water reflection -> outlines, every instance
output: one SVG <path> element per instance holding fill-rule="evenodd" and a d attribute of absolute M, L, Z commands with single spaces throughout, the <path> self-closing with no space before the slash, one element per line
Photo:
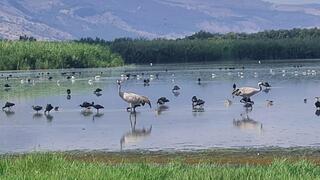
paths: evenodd
<path fill-rule="evenodd" d="M 169 108 L 169 107 L 165 105 L 161 105 L 157 107 L 156 112 L 157 115 L 161 115 L 162 113 L 163 112 L 168 110 Z"/>
<path fill-rule="evenodd" d="M 172 92 L 175 97 L 178 97 L 180 94 L 180 92 L 176 91 L 172 91 Z"/>
<path fill-rule="evenodd" d="M 90 110 L 84 109 L 86 110 L 82 110 L 81 113 L 82 115 L 86 117 L 91 115 L 94 113 Z"/>
<path fill-rule="evenodd" d="M 43 114 L 41 113 L 34 113 L 33 115 L 33 119 L 39 119 L 43 117 Z"/>
<path fill-rule="evenodd" d="M 4 111 L 6 116 L 9 117 L 13 116 L 15 113 L 14 111 L 10 110 L 2 110 Z"/>
<path fill-rule="evenodd" d="M 262 91 L 266 93 L 266 94 L 270 92 L 272 90 L 269 88 L 267 88 Z"/>
<path fill-rule="evenodd" d="M 244 116 L 244 114 L 240 114 L 241 118 L 242 119 L 233 119 L 233 125 L 238 128 L 242 130 L 257 130 L 260 134 L 261 130 L 262 132 L 263 126 L 260 122 L 256 121 L 253 119 L 249 117 L 249 116 L 247 112 Z"/>
<path fill-rule="evenodd" d="M 93 115 L 92 119 L 94 122 L 96 118 L 100 118 L 100 117 L 104 116 L 104 113 L 100 113 L 98 112 L 94 115 Z"/>
<path fill-rule="evenodd" d="M 70 100 L 71 99 L 71 95 L 67 95 L 67 100 Z"/>
<path fill-rule="evenodd" d="M 50 114 L 45 114 L 45 116 L 47 120 L 47 122 L 50 122 L 48 123 L 52 122 L 54 117 Z"/>
<path fill-rule="evenodd" d="M 136 144 L 146 138 L 151 135 L 152 127 L 152 125 L 148 128 L 147 129 L 143 127 L 144 128 L 136 128 L 136 118 L 137 114 L 135 113 L 130 113 L 129 116 L 130 123 L 131 129 L 132 130 L 124 134 L 120 140 L 120 150 L 122 150 L 125 145 L 132 144 Z"/>

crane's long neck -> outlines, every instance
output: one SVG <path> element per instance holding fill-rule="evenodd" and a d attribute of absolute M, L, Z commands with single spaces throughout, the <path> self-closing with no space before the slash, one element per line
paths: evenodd
<path fill-rule="evenodd" d="M 121 90 L 121 84 L 119 84 L 118 87 L 118 92 L 120 97 L 123 97 L 123 92 Z"/>
<path fill-rule="evenodd" d="M 262 91 L 262 86 L 263 85 L 259 84 L 259 92 Z"/>

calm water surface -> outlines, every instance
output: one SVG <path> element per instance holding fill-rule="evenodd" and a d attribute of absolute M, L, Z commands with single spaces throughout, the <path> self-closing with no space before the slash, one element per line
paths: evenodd
<path fill-rule="evenodd" d="M 17 104 L 11 111 L 0 111 L 0 153 L 15 152 L 69 150 L 99 150 L 114 151 L 140 149 L 147 150 L 189 150 L 206 149 L 220 147 L 275 147 L 320 146 L 320 117 L 316 115 L 316 110 L 314 106 L 314 96 L 320 96 L 320 66 L 318 61 L 288 62 L 283 61 L 279 63 L 265 62 L 261 64 L 254 62 L 239 64 L 228 63 L 204 64 L 179 64 L 144 66 L 133 66 L 111 69 L 100 69 L 36 71 L 2 72 L 0 83 L 2 90 L 0 94 L 2 105 L 8 100 Z M 145 107 L 137 108 L 137 115 L 126 112 L 127 104 L 118 96 L 116 80 L 121 78 L 123 73 L 139 74 L 141 78 L 134 78 L 124 81 L 122 89 L 147 96 L 152 100 L 153 108 Z M 257 83 L 262 80 L 267 81 L 273 86 L 269 92 L 262 92 L 252 98 L 255 102 L 252 112 L 247 111 L 239 101 L 239 97 L 231 98 L 232 85 L 257 87 Z M 84 101 L 93 101 L 106 107 L 98 115 L 94 109 L 91 113 L 81 111 L 79 104 Z M 52 111 L 49 116 L 35 113 L 32 109 L 31 105 L 40 105 L 44 106 L 48 103 L 61 108 L 58 112 Z M 206 101 L 203 112 L 193 112 L 191 105 L 191 99 L 194 95 Z M 158 107 L 155 103 L 160 96 L 166 96 L 170 101 L 166 107 Z M 68 80 L 60 73 L 69 71 L 82 72 L 75 75 L 75 81 Z M 179 95 L 173 94 L 171 90 L 174 85 L 179 85 L 181 89 Z M 93 92 L 98 87 L 103 89 L 102 96 L 97 97 Z M 69 101 L 66 97 L 66 91 L 69 87 L 72 91 L 72 96 Z M 144 86 L 143 79 L 151 77 L 150 86 Z M 226 99 L 233 100 L 232 105 L 228 106 L 224 104 Z M 267 106 L 266 100 L 274 100 L 274 106 Z M 5 90 L 3 85 L 7 83 L 13 87 L 9 90 Z M 94 80 L 96 75 L 102 76 L 99 80 Z M 197 81 L 199 77 L 202 80 L 200 86 Z M 232 70 L 224 68 L 235 67 L 238 69 Z M 24 82 L 27 78 L 31 79 L 30 83 Z M 5 79 L 10 73 L 13 78 Z M 307 103 L 302 102 L 304 98 L 308 99 Z M 48 76 L 53 76 L 52 80 L 48 80 Z M 87 83 L 92 79 L 92 84 Z"/>

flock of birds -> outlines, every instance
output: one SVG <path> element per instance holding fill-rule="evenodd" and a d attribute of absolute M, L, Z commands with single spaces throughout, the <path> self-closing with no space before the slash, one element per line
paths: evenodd
<path fill-rule="evenodd" d="M 126 92 L 122 91 L 121 86 L 122 82 L 132 77 L 140 78 L 140 75 L 135 75 L 127 73 L 128 74 L 122 74 L 121 77 L 122 80 L 117 80 L 119 97 L 130 105 L 125 109 L 129 112 L 135 113 L 137 107 L 143 106 L 147 104 L 151 107 L 151 103 L 150 99 L 146 96 L 141 95 L 131 92 Z M 268 82 L 258 82 L 258 88 L 250 87 L 240 87 L 238 88 L 236 84 L 233 84 L 232 96 L 238 96 L 243 98 L 239 101 L 247 108 L 252 108 L 255 102 L 251 100 L 252 96 L 256 95 L 263 90 L 267 91 L 270 90 L 271 86 Z M 33 105 L 32 109 L 38 113 L 44 110 L 44 114 L 49 114 L 52 110 L 59 111 L 59 106 L 53 107 L 52 104 L 48 104 L 44 107 L 39 105 Z M 92 108 L 96 109 L 98 114 L 100 109 L 104 109 L 104 106 L 97 104 L 94 102 L 88 102 L 86 101 L 79 105 L 84 111 L 88 111 Z M 192 96 L 191 101 L 192 109 L 196 111 L 202 111 L 205 101 L 195 96 Z M 156 101 L 156 105 L 163 106 L 170 101 L 165 97 L 161 97 Z M 173 85 L 172 91 L 175 96 L 179 96 L 181 88 L 177 85 Z M 10 109 L 16 105 L 12 102 L 6 102 L 2 109 L 5 110 L 12 110 Z M 315 107 L 320 111 L 320 97 L 316 97 Z M 65 75 L 68 80 L 75 81 L 74 73 L 75 75 L 74 71 L 72 75 L 63 74 L 61 75 Z M 98 88 L 94 90 L 94 95 L 101 96 L 102 88 Z M 150 79 L 148 78 L 143 80 L 144 86 L 150 86 Z M 71 88 L 66 90 L 67 95 L 67 99 L 71 99 Z M 25 80 L 21 80 L 21 84 L 26 82 L 30 83 L 34 83 L 34 80 L 29 79 Z M 272 107 L 273 101 L 271 100 L 267 100 L 267 105 Z M 4 84 L 6 91 L 12 87 L 8 84 Z M 232 101 L 228 99 L 225 102 L 226 105 L 231 105 Z M 47 72 L 48 80 L 52 80 L 54 78 Z M 95 80 L 99 79 L 101 76 L 94 76 Z M 201 84 L 201 79 L 197 78 L 198 84 Z M 88 84 L 92 84 L 92 79 L 88 80 Z M 155 77 L 158 78 L 160 74 L 156 74 Z M 304 103 L 307 103 L 307 99 L 304 99 Z M 58 86 L 60 84 L 59 79 L 57 82 Z M 13 75 L 9 75 L 7 80 Z M 310 73 L 314 73 L 312 70 Z M 213 73 L 212 76 L 216 76 Z M 142 72 L 142 77 L 144 74 Z M 78 73 L 81 74 L 81 72 Z"/>

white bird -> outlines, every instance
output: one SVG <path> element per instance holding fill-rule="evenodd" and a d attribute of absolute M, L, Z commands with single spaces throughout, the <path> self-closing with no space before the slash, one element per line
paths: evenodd
<path fill-rule="evenodd" d="M 92 85 L 93 84 L 92 79 L 89 79 L 88 82 L 89 85 Z"/>
<path fill-rule="evenodd" d="M 57 80 L 57 86 L 60 86 L 60 80 Z"/>
<path fill-rule="evenodd" d="M 101 76 L 98 75 L 94 77 L 96 81 L 99 81 Z"/>
<path fill-rule="evenodd" d="M 135 112 L 135 108 L 141 106 L 141 105 L 143 106 L 148 103 L 151 109 L 151 103 L 148 97 L 140 95 L 130 92 L 122 92 L 121 89 L 121 83 L 118 79 L 117 84 L 118 82 L 118 91 L 119 95 L 123 100 L 129 104 L 129 108 L 128 106 L 127 110 L 129 109 L 132 111 L 130 112 Z"/>
<path fill-rule="evenodd" d="M 245 87 L 237 88 L 237 89 L 233 91 L 232 95 L 244 97 L 249 98 L 254 95 L 262 91 L 262 88 L 263 84 L 264 83 L 260 82 L 258 83 L 259 89 L 251 87 Z"/>
<path fill-rule="evenodd" d="M 232 105 L 232 101 L 228 99 L 226 99 L 224 103 L 225 106 L 228 107 Z"/>

